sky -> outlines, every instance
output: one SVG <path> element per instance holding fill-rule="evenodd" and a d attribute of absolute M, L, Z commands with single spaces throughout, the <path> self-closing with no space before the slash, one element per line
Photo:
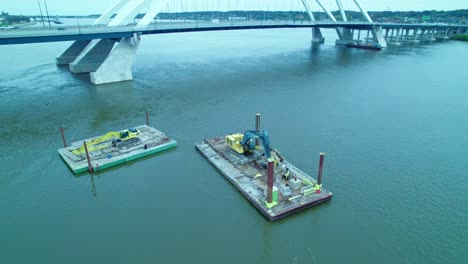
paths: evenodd
<path fill-rule="evenodd" d="M 213 9 L 219 10 L 234 9 L 238 10 L 240 9 L 247 10 L 251 9 L 260 10 L 303 10 L 302 5 L 300 0 L 161 0 L 160 2 L 169 2 L 169 4 L 161 4 L 165 7 L 163 11 L 209 11 Z M 468 9 L 468 0 L 364 0 L 360 0 L 361 5 L 369 11 L 382 11 L 386 10 L 395 11 L 404 11 L 413 10 L 417 11 L 428 10 L 445 10 Z M 98 14 L 102 13 L 108 8 L 114 4 L 117 0 L 46 0 L 49 14 L 54 15 L 79 15 Z M 35 15 L 39 13 L 38 1 L 40 1 L 44 12 L 43 0 L 0 0 L 0 10 L 8 12 L 12 14 Z M 337 10 L 336 5 L 334 0 L 321 0 L 324 6 L 332 10 Z M 358 11 L 352 0 L 342 0 L 346 9 Z M 320 7 L 316 4 L 315 0 L 308 0 L 311 7 L 312 11 L 319 11 Z"/>

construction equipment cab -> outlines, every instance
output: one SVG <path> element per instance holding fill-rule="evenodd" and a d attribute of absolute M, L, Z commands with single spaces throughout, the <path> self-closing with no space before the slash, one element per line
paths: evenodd
<path fill-rule="evenodd" d="M 139 135 L 139 131 L 135 128 L 131 128 L 129 129 L 128 129 L 120 131 L 119 136 L 119 138 L 115 139 L 112 140 L 112 145 L 116 147 L 120 147 L 121 146 L 130 144 L 135 142 L 138 141 L 137 135 L 138 136 Z"/>
<path fill-rule="evenodd" d="M 256 145 L 256 140 L 258 139 L 262 141 L 263 147 L 264 152 L 267 159 L 271 157 L 271 153 L 269 138 L 267 130 L 250 130 L 242 134 L 240 133 L 228 135 L 225 138 L 227 144 L 234 150 L 238 153 L 241 154 L 245 153 L 246 151 L 251 152 L 258 149 Z"/>

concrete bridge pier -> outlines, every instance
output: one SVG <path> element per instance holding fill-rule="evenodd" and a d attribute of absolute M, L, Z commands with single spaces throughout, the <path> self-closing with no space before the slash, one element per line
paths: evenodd
<path fill-rule="evenodd" d="M 391 29 L 390 40 L 389 38 L 388 42 L 393 42 L 393 40 L 395 37 L 395 29 L 393 28 Z"/>
<path fill-rule="evenodd" d="M 320 28 L 316 27 L 312 28 L 312 43 L 321 44 L 322 44 L 326 41 L 325 40 L 322 35 Z"/>
<path fill-rule="evenodd" d="M 432 41 L 431 42 L 436 40 L 434 37 L 434 33 L 435 29 L 433 28 L 431 29 L 429 29 L 429 34 L 428 41 Z"/>
<path fill-rule="evenodd" d="M 426 31 L 428 30 L 424 29 L 419 29 L 421 30 L 420 37 L 420 41 L 423 42 L 425 41 L 426 35 Z"/>
<path fill-rule="evenodd" d="M 449 33 L 449 29 L 438 29 L 436 33 L 436 35 L 435 39 L 440 41 L 447 40 L 449 39 L 448 35 Z"/>
<path fill-rule="evenodd" d="M 90 74 L 91 82 L 97 85 L 102 84 L 125 81 L 133 80 L 131 69 L 139 45 L 140 39 L 139 34 L 134 34 L 134 37 L 128 37 L 121 39 L 117 46 L 113 49 L 109 55 L 99 67 L 98 69 Z"/>
<path fill-rule="evenodd" d="M 367 29 L 367 37 L 365 41 L 365 45 L 367 48 L 372 47 L 378 47 L 383 48 L 387 47 L 387 43 L 382 33 L 382 28 L 377 26 Z M 354 39 L 354 33 L 351 29 L 347 28 L 343 28 L 340 30 L 339 39 L 335 41 L 335 45 L 361 45 L 360 34 L 361 29 L 357 29 L 358 31 L 358 39 Z M 369 35 L 372 34 L 372 37 Z"/>
<path fill-rule="evenodd" d="M 400 36 L 401 28 L 397 28 L 396 31 L 396 35 L 394 39 L 392 38 L 391 42 L 389 42 L 389 44 L 397 46 L 399 46 L 402 44 L 398 41 L 400 40 Z M 393 36 L 393 31 L 392 34 Z"/>
<path fill-rule="evenodd" d="M 388 39 L 389 29 L 385 29 L 385 40 L 388 41 Z"/>
<path fill-rule="evenodd" d="M 111 51 L 117 39 L 100 39 L 98 40 L 92 40 L 87 46 L 80 54 L 69 66 L 71 72 L 76 73 L 87 73 L 92 72 L 97 70 L 106 59 Z"/>
<path fill-rule="evenodd" d="M 97 39 L 89 41 L 77 41 L 70 46 L 62 55 L 57 58 L 57 64 L 61 65 L 68 64 L 71 72 L 76 73 L 90 73 L 91 82 L 95 84 L 101 84 L 132 80 L 131 68 L 139 45 L 140 37 L 136 32 L 132 37 L 128 37 L 115 39 Z"/>
<path fill-rule="evenodd" d="M 353 38 L 354 38 L 353 34 L 351 30 L 351 29 L 346 28 L 342 28 L 337 30 L 342 33 L 337 35 L 340 38 L 335 41 L 335 45 L 344 45 L 353 44 L 354 42 Z"/>
<path fill-rule="evenodd" d="M 359 29 L 357 29 L 357 43 L 361 43 L 361 30 Z M 352 30 L 352 34 L 354 37 L 354 30 Z"/>
<path fill-rule="evenodd" d="M 394 36 L 394 32 L 395 32 L 394 28 L 390 28 L 385 30 L 387 31 L 386 34 L 385 39 L 388 43 L 393 41 Z"/>
<path fill-rule="evenodd" d="M 410 29 L 406 28 L 405 31 L 405 35 L 404 40 L 406 43 L 409 39 L 409 35 Z"/>
<path fill-rule="evenodd" d="M 409 40 L 409 42 L 414 43 L 419 43 L 420 41 L 418 40 L 418 36 L 419 28 L 414 28 L 413 30 L 413 34 L 411 40 Z"/>
<path fill-rule="evenodd" d="M 66 50 L 58 57 L 56 59 L 56 64 L 59 65 L 67 65 L 71 63 L 76 60 L 76 59 L 83 51 L 88 45 L 91 41 L 92 40 L 79 40 L 77 41 L 76 41 Z"/>

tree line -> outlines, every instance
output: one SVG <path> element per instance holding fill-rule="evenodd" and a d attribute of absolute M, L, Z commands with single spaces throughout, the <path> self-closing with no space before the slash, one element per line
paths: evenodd
<path fill-rule="evenodd" d="M 159 13 L 156 18 L 162 19 L 185 20 L 209 20 L 213 19 L 226 20 L 288 20 L 309 20 L 307 13 L 303 11 L 230 11 L 226 12 L 210 11 L 199 12 Z M 377 22 L 412 23 L 446 23 L 467 24 L 468 13 L 468 9 L 463 10 L 447 11 L 402 11 L 373 11 L 369 12 L 370 17 Z M 362 13 L 355 11 L 346 11 L 346 16 L 349 21 L 356 21 L 363 20 Z M 314 12 L 314 16 L 316 20 L 330 20 L 325 12 Z M 343 20 L 339 11 L 333 11 L 332 13 L 337 20 Z M 145 14 L 139 14 L 136 18 L 141 18 Z"/>
<path fill-rule="evenodd" d="M 6 25 L 24 22 L 29 22 L 30 20 L 31 19 L 27 16 L 19 15 L 9 15 L 9 13 L 2 11 L 0 17 L 0 23 L 2 24 L 6 24 Z"/>

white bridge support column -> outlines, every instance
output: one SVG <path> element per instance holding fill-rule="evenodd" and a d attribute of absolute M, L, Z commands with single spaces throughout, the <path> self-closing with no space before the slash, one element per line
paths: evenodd
<path fill-rule="evenodd" d="M 311 19 L 311 21 L 315 22 L 315 18 L 312 12 L 311 11 L 309 4 L 307 0 L 301 0 L 301 1 L 303 5 L 306 10 L 307 14 L 308 14 L 310 19 Z"/>
<path fill-rule="evenodd" d="M 341 39 L 343 38 L 345 42 L 347 37 L 348 39 L 349 37 L 354 35 L 350 30 L 351 29 L 343 28 L 341 31 L 341 33 L 339 29 L 337 29 L 337 33 L 339 38 Z M 340 12 L 342 18 L 344 22 L 348 21 L 345 11 L 344 6 L 341 0 L 336 0 L 336 2 L 339 8 Z M 340 45 L 341 42 L 337 40 L 336 43 L 336 44 Z M 358 42 L 359 44 L 360 40 L 358 37 Z M 357 34 L 360 34 L 360 30 L 358 30 L 359 33 Z M 352 38 L 354 37 L 350 37 Z"/>
<path fill-rule="evenodd" d="M 56 64 L 59 65 L 67 65 L 73 62 L 88 45 L 91 41 L 92 40 L 80 40 L 76 41 L 66 50 L 58 57 L 56 59 Z"/>
<path fill-rule="evenodd" d="M 338 21 L 336 19 L 330 11 L 322 4 L 320 0 L 316 0 L 316 1 L 318 4 L 327 15 L 333 22 L 334 22 Z M 340 28 L 336 28 L 336 30 L 337 34 L 340 39 L 343 37 L 343 33 L 341 29 L 340 31 Z M 344 28 L 343 30 L 345 30 Z"/>
<path fill-rule="evenodd" d="M 319 44 L 320 44 L 324 43 L 325 39 L 324 39 L 322 34 L 320 28 L 316 27 L 313 27 L 312 30 L 312 43 Z M 310 6 L 308 2 L 308 0 L 301 0 L 302 3 L 309 17 L 313 24 L 316 21 L 314 16 L 312 12 L 311 11 Z"/>
<path fill-rule="evenodd" d="M 150 3 L 150 8 L 146 13 L 146 14 L 139 22 L 136 26 L 136 28 L 147 28 L 154 19 L 160 10 L 164 9 L 163 8 L 160 1 L 157 1 L 155 0 Z"/>
<path fill-rule="evenodd" d="M 93 26 L 98 25 L 105 25 L 112 16 L 116 13 L 126 4 L 127 4 L 128 0 L 121 0 L 117 2 L 102 14 L 93 24 Z"/>
<path fill-rule="evenodd" d="M 320 44 L 324 43 L 325 39 L 323 37 L 321 33 L 320 28 L 316 27 L 312 28 L 312 43 Z"/>
<path fill-rule="evenodd" d="M 419 40 L 417 39 L 418 35 L 419 28 L 415 28 L 414 30 L 413 28 L 413 37 L 412 42 L 415 43 L 419 43 Z"/>
<path fill-rule="evenodd" d="M 355 4 L 357 5 L 361 12 L 364 17 L 365 17 L 367 21 L 371 23 L 373 22 L 372 20 L 365 9 L 363 8 L 357 0 L 354 0 Z"/>
<path fill-rule="evenodd" d="M 346 16 L 344 7 L 341 1 L 342 0 L 336 0 L 338 6 L 340 11 L 340 13 L 342 17 L 343 21 L 348 21 L 347 18 L 347 16 Z"/>
<path fill-rule="evenodd" d="M 382 30 L 383 29 L 379 26 L 374 26 L 371 30 L 372 35 L 374 44 L 378 45 L 382 48 L 383 48 L 387 47 L 387 43 L 383 36 L 381 32 Z"/>
<path fill-rule="evenodd" d="M 136 33 L 134 36 L 121 39 L 117 46 L 113 49 L 109 55 L 96 71 L 90 74 L 91 82 L 97 85 L 102 84 L 133 80 L 131 69 L 139 44 L 140 38 Z"/>
<path fill-rule="evenodd" d="M 105 61 L 112 49 L 116 41 L 115 39 L 101 39 L 99 40 L 92 40 L 88 45 L 81 53 L 69 66 L 71 72 L 76 73 L 87 73 L 92 72 L 97 70 L 101 64 Z"/>
<path fill-rule="evenodd" d="M 134 33 L 132 37 L 128 37 L 111 39 L 98 39 L 83 41 L 77 41 L 70 46 L 62 55 L 57 58 L 57 64 L 69 64 L 70 71 L 74 73 L 90 73 L 91 82 L 98 84 L 126 81 L 133 79 L 131 69 L 139 44 L 140 38 L 139 34 Z M 162 10 L 163 1 L 157 0 L 119 0 L 105 12 L 94 22 L 93 26 L 105 25 L 110 28 L 115 27 L 123 27 L 133 23 L 136 15 L 140 13 L 146 14 L 135 27 L 144 30 L 152 22 L 158 11 Z M 312 15 L 311 20 L 315 20 Z"/>
<path fill-rule="evenodd" d="M 368 39 L 366 39 L 366 46 L 370 45 L 375 48 L 384 48 L 388 45 L 386 41 L 382 34 L 382 28 L 379 26 L 373 26 L 369 29 L 372 35 L 372 43 L 368 43 Z M 360 40 L 355 40 L 352 32 L 350 28 L 342 28 L 341 30 L 337 29 L 339 39 L 334 42 L 338 45 L 356 45 L 360 46 Z M 364 17 L 369 23 L 374 23 L 370 17 L 367 12 L 360 4 L 357 0 L 353 0 L 358 7 Z M 346 16 L 344 7 L 341 0 L 335 0 L 339 8 L 343 21 L 348 21 Z M 325 12 L 328 14 L 332 21 L 336 21 L 332 14 L 321 4 L 319 0 L 317 1 Z M 386 33 L 388 34 L 388 29 Z"/>
<path fill-rule="evenodd" d="M 134 0 L 132 1 L 127 1 L 126 5 L 125 5 L 120 9 L 118 14 L 113 18 L 107 26 L 109 27 L 122 26 L 126 25 L 133 21 L 134 18 L 138 13 L 145 5 L 149 1 L 143 0 Z"/>

